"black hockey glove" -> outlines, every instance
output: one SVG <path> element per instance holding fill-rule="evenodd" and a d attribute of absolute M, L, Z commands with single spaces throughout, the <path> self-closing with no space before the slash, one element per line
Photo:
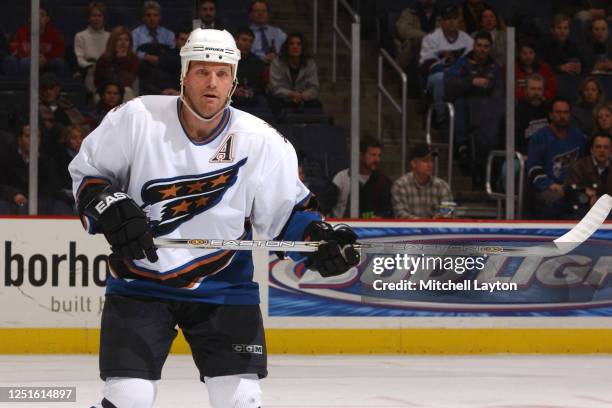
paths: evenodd
<path fill-rule="evenodd" d="M 97 229 L 101 230 L 110 244 L 112 252 L 122 258 L 129 259 L 142 259 L 146 257 L 150 262 L 156 262 L 158 258 L 153 242 L 153 238 L 144 213 L 134 201 L 125 193 L 111 186 L 107 186 L 101 190 L 89 195 L 85 204 L 79 206 L 79 212 L 93 219 Z"/>
<path fill-rule="evenodd" d="M 319 271 L 322 277 L 328 277 L 342 274 L 352 267 L 357 265 L 360 260 L 359 252 L 351 245 L 356 242 L 357 236 L 347 225 L 339 225 L 334 228 L 328 223 L 320 221 L 314 221 L 307 226 L 304 236 L 304 239 L 308 241 L 325 241 L 319 245 L 317 251 L 305 254 L 308 258 L 305 265 L 310 269 Z"/>

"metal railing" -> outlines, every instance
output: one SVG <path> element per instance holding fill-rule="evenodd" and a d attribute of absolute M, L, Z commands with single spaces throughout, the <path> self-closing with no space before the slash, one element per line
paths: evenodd
<path fill-rule="evenodd" d="M 402 156 L 401 169 L 402 174 L 406 173 L 406 125 L 407 113 L 406 109 L 407 99 L 407 76 L 394 59 L 389 55 L 387 51 L 381 48 L 378 58 L 378 79 L 377 83 L 378 93 L 378 108 L 377 117 L 378 123 L 377 134 L 379 141 L 382 135 L 382 96 L 384 95 L 392 105 L 401 115 L 401 152 Z M 383 81 L 383 62 L 386 60 L 393 69 L 399 74 L 402 84 L 402 95 L 400 103 L 396 102 L 388 91 L 384 86 Z"/>
<path fill-rule="evenodd" d="M 350 6 L 345 0 L 334 0 L 333 5 L 333 17 L 332 60 L 332 82 L 336 82 L 337 37 L 340 37 L 351 52 L 351 104 L 350 108 L 351 114 L 351 138 L 350 155 L 351 159 L 350 174 L 357 175 L 359 168 L 359 154 L 360 114 L 359 110 L 360 96 L 360 17 Z M 357 217 L 359 210 L 359 190 L 358 177 L 350 177 L 350 217 Z M 343 8 L 351 17 L 351 40 L 349 41 L 338 26 L 338 4 L 340 4 Z"/>
<path fill-rule="evenodd" d="M 452 188 L 452 177 L 454 149 L 454 122 L 455 112 L 453 104 L 449 102 L 436 102 L 431 105 L 427 111 L 426 128 L 426 143 L 434 147 L 444 148 L 448 148 L 448 158 L 447 181 L 450 188 Z M 431 128 L 432 117 L 434 109 L 438 105 L 445 105 L 449 113 L 449 126 L 448 143 L 432 143 Z M 438 176 L 438 159 L 436 156 L 435 161 L 435 166 L 434 175 Z"/>
<path fill-rule="evenodd" d="M 506 158 L 507 152 L 504 150 L 494 150 L 490 152 L 487 160 L 485 185 L 488 196 L 496 200 L 497 204 L 497 219 L 502 219 L 502 201 L 506 200 L 506 193 L 494 192 L 492 186 L 492 173 L 493 161 L 496 157 L 501 158 Z M 523 203 L 525 171 L 525 157 L 519 152 L 515 152 L 515 156 L 518 161 L 519 168 L 518 181 L 518 194 L 513 196 L 513 200 L 517 200 L 518 218 L 521 219 L 523 212 Z M 515 160 L 512 160 L 511 163 L 505 162 L 506 173 L 515 173 Z"/>

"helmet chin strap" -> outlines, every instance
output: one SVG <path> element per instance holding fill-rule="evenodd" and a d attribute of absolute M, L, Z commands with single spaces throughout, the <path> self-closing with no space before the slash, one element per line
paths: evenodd
<path fill-rule="evenodd" d="M 184 96 L 184 90 L 182 80 L 181 83 L 181 90 L 180 99 L 184 106 L 199 120 L 206 123 L 209 123 L 213 121 L 229 106 L 231 102 L 231 98 L 237 86 L 237 81 L 234 81 L 232 88 L 228 94 L 226 103 L 220 110 L 208 118 L 201 115 L 192 108 L 186 100 Z"/>

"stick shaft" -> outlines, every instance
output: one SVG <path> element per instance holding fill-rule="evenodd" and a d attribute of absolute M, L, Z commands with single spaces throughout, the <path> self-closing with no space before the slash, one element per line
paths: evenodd
<path fill-rule="evenodd" d="M 464 245 L 428 244 L 377 242 L 359 242 L 352 245 L 362 253 L 383 254 L 402 254 L 481 255 L 522 256 L 553 256 L 566 254 L 590 237 L 603 223 L 612 208 L 612 197 L 604 194 L 579 223 L 567 233 L 554 241 L 529 247 L 519 246 L 489 245 Z M 159 248 L 180 248 L 226 250 L 241 250 L 254 251 L 259 250 L 289 252 L 315 252 L 322 242 L 316 241 L 286 241 L 264 240 L 232 240 L 210 239 L 184 239 L 154 238 L 154 244 Z"/>

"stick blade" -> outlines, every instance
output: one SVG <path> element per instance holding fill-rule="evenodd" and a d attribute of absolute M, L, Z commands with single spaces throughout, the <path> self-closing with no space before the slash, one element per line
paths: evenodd
<path fill-rule="evenodd" d="M 612 207 L 612 196 L 605 194 L 599 198 L 599 199 L 580 222 L 572 229 L 562 236 L 554 240 L 555 244 L 565 243 L 581 243 L 585 241 L 601 226 L 608 216 Z"/>

